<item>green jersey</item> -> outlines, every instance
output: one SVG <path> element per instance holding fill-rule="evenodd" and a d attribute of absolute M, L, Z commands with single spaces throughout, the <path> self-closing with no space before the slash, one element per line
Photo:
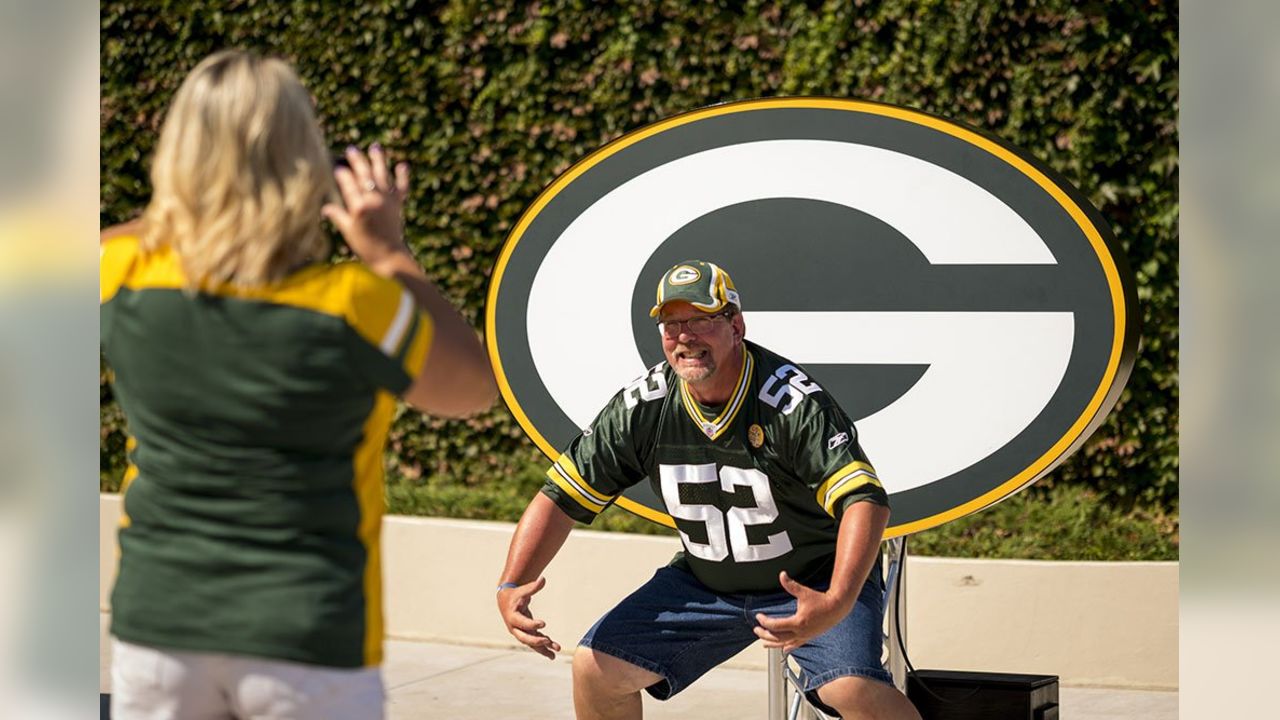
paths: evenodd
<path fill-rule="evenodd" d="M 700 406 L 665 361 L 619 391 L 551 467 L 542 491 L 575 520 L 589 523 L 628 487 L 647 478 L 678 528 L 685 549 L 673 562 L 684 566 L 709 588 L 724 593 L 780 592 L 778 574 L 783 570 L 802 583 L 815 584 L 831 579 L 839 522 L 846 507 L 862 500 L 888 506 L 888 498 L 858 441 L 855 427 L 833 398 L 795 364 L 753 343 L 745 342 L 743 367 L 731 398 L 723 407 Z"/>
<path fill-rule="evenodd" d="M 167 249 L 144 254 L 135 238 L 121 236 L 103 244 L 101 266 L 101 344 L 114 373 L 113 390 L 128 419 L 129 435 L 119 569 L 112 596 L 112 633 L 128 642 L 179 649 L 253 655 L 340 668 L 378 664 L 382 650 L 380 526 L 384 503 L 382 454 L 396 402 L 423 363 L 432 337 L 432 323 L 403 288 L 355 263 L 308 266 L 271 285 L 253 289 L 222 287 L 188 293 L 177 255 Z"/>

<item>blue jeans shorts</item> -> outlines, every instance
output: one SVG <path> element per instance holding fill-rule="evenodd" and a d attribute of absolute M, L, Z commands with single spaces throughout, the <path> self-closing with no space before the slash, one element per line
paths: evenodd
<path fill-rule="evenodd" d="M 728 660 L 758 639 L 753 630 L 757 611 L 773 618 L 795 614 L 796 598 L 785 592 L 762 595 L 717 594 L 709 589 L 687 571 L 672 567 L 659 568 L 654 577 L 603 616 L 578 644 L 615 657 L 662 676 L 663 680 L 645 689 L 659 701 L 674 696 L 711 669 Z M 892 684 L 892 678 L 882 665 L 883 635 L 883 584 L 877 563 L 851 611 L 839 624 L 791 653 L 802 671 L 803 688 L 811 702 L 817 702 L 816 689 L 836 678 L 851 676 L 865 677 Z"/>

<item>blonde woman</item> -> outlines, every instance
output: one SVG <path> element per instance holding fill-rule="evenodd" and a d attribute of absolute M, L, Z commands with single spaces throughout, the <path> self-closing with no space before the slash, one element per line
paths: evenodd
<path fill-rule="evenodd" d="M 459 417 L 489 407 L 496 394 L 490 367 L 474 332 L 427 279 L 402 240 L 402 204 L 410 188 L 407 165 L 390 170 L 381 148 L 346 151 L 347 166 L 334 171 L 307 93 L 287 63 L 245 52 L 223 51 L 202 61 L 182 83 L 164 124 L 152 167 L 153 197 L 139 222 L 104 232 L 101 267 L 101 341 L 130 430 L 119 570 L 112 598 L 114 718 L 374 718 L 382 716 L 379 532 L 383 505 L 382 452 L 398 397 L 421 411 Z M 335 224 L 360 261 L 330 265 L 322 216 Z"/>

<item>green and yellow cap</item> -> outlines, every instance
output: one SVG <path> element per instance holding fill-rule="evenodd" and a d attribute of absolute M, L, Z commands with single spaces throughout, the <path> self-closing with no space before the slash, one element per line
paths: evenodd
<path fill-rule="evenodd" d="M 705 312 L 716 313 L 731 303 L 741 309 L 740 298 L 728 273 L 714 263 L 698 260 L 688 260 L 675 265 L 664 274 L 658 286 L 656 303 L 650 311 L 650 317 L 657 317 L 665 303 L 679 300 L 684 301 Z"/>

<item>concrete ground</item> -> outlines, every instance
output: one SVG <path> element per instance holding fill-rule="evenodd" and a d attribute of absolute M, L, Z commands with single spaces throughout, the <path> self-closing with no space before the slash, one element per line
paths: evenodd
<path fill-rule="evenodd" d="M 448 718 L 452 719 L 513 718 L 524 720 L 561 720 L 572 717 L 571 668 L 568 655 L 551 662 L 526 650 L 394 640 L 387 642 L 384 681 L 388 691 L 387 719 Z M 671 701 L 657 702 L 645 697 L 645 717 L 651 720 L 701 717 L 708 720 L 766 718 L 767 676 L 766 671 L 722 668 L 712 671 Z M 1063 686 L 1060 690 L 1060 719 L 1065 720 L 1177 720 L 1178 698 L 1176 691 L 1147 691 Z M 102 616 L 100 692 L 110 693 L 110 664 L 107 615 Z"/>

